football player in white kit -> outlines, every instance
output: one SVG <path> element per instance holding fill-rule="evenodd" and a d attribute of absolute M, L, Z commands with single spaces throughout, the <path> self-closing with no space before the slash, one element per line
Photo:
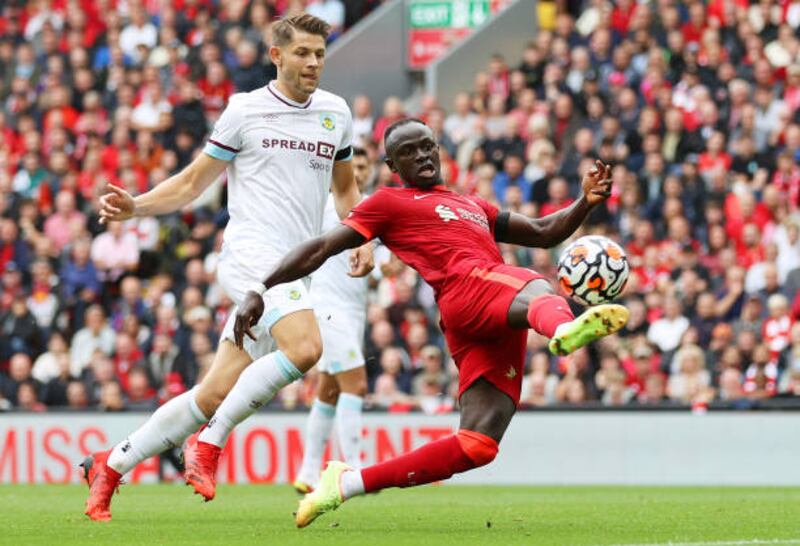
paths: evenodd
<path fill-rule="evenodd" d="M 232 411 L 216 416 L 217 425 L 229 425 L 224 419 L 241 420 L 272 398 L 285 385 L 298 379 L 319 360 L 323 346 L 306 286 L 303 281 L 281 285 L 265 293 L 260 281 L 265 270 L 270 270 L 289 249 L 321 232 L 323 212 L 330 192 L 338 215 L 343 218 L 360 199 L 351 164 L 352 117 L 344 99 L 317 88 L 325 58 L 325 46 L 330 27 L 324 21 L 305 13 L 272 24 L 273 42 L 269 54 L 278 71 L 278 79 L 257 90 L 232 96 L 204 149 L 186 169 L 136 198 L 114 186 L 100 201 L 101 222 L 120 221 L 133 217 L 164 214 L 179 210 L 199 195 L 227 169 L 229 221 L 218 268 L 218 281 L 237 305 L 242 302 L 249 288 L 264 296 L 265 318 L 252 327 L 243 351 L 233 343 L 234 313 L 225 327 L 212 367 L 200 385 L 175 398 L 157 410 L 144 425 L 110 450 L 93 453 L 82 464 L 90 490 L 85 513 L 93 520 L 110 520 L 110 501 L 123 475 L 144 459 L 181 444 L 213 415 L 237 380 L 248 385 L 247 400 L 229 399 Z M 204 471 L 218 455 L 218 427 L 205 428 L 199 442 L 187 442 L 185 478 L 208 500 L 214 496 L 214 482 L 205 478 Z M 353 275 L 365 275 L 372 267 L 371 247 L 364 247 L 350 256 Z"/>
<path fill-rule="evenodd" d="M 315 398 L 307 422 L 303 461 L 294 484 L 295 490 L 304 494 L 310 492 L 319 479 L 324 451 L 335 423 L 339 448 L 347 464 L 354 468 L 360 468 L 363 399 L 367 389 L 367 379 L 362 349 L 366 317 L 367 295 L 367 278 L 349 278 L 349 254 L 345 252 L 330 259 L 312 275 L 310 293 L 323 341 L 322 357 L 317 365 L 319 376 Z M 355 177 L 362 195 L 371 177 L 372 166 L 365 150 L 355 147 L 352 162 Z M 327 231 L 340 223 L 335 211 L 333 201 L 329 198 L 324 217 L 323 231 Z"/>

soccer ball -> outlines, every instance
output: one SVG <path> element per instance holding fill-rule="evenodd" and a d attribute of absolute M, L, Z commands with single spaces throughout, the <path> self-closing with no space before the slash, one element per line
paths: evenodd
<path fill-rule="evenodd" d="M 585 236 L 574 241 L 565 248 L 560 257 L 558 264 L 558 277 L 561 288 L 573 299 L 585 305 L 596 305 L 609 302 L 619 295 L 626 285 L 630 271 L 626 254 L 620 246 L 608 238 L 600 236 Z"/>

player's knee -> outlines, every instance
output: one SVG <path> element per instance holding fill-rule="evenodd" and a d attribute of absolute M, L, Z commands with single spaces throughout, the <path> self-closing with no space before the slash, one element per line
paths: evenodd
<path fill-rule="evenodd" d="M 289 348 L 284 348 L 283 352 L 289 359 L 301 372 L 305 373 L 318 362 L 322 354 L 322 343 L 320 339 L 312 336 L 294 344 Z"/>
<path fill-rule="evenodd" d="M 457 435 L 458 440 L 462 450 L 473 463 L 477 467 L 483 466 L 493 461 L 499 450 L 498 443 L 493 438 L 477 432 L 464 429 L 460 429 Z"/>
<path fill-rule="evenodd" d="M 362 379 L 359 379 L 348 384 L 346 388 L 342 388 L 342 392 L 363 398 L 366 396 L 368 388 L 366 377 Z"/>
<path fill-rule="evenodd" d="M 213 415 L 221 404 L 227 393 L 217 387 L 203 383 L 197 390 L 195 398 L 196 404 L 205 416 L 209 417 Z"/>

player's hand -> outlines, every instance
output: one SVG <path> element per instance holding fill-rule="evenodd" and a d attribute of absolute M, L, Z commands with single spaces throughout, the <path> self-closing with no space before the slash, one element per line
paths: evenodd
<path fill-rule="evenodd" d="M 100 211 L 99 209 L 100 223 L 105 224 L 112 221 L 123 221 L 129 219 L 134 215 L 135 205 L 133 197 L 125 190 L 112 184 L 108 184 L 106 193 L 100 197 L 99 201 Z"/>
<path fill-rule="evenodd" d="M 585 198 L 590 206 L 596 205 L 604 201 L 611 196 L 611 188 L 612 184 L 611 173 L 611 166 L 605 165 L 602 161 L 597 160 L 594 167 L 585 174 L 581 183 Z"/>
<path fill-rule="evenodd" d="M 351 251 L 350 262 L 351 271 L 348 274 L 352 277 L 362 277 L 367 275 L 373 270 L 374 266 L 373 246 L 370 242 Z"/>
<path fill-rule="evenodd" d="M 258 338 L 253 334 L 251 328 L 257 324 L 264 312 L 264 304 L 263 297 L 254 291 L 249 291 L 246 295 L 244 302 L 238 309 L 235 319 L 234 330 L 234 337 L 235 345 L 240 349 L 244 349 L 244 336 L 246 335 L 254 341 Z"/>

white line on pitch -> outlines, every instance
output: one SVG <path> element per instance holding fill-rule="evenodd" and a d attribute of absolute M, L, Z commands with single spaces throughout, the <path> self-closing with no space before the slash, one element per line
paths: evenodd
<path fill-rule="evenodd" d="M 747 540 L 723 540 L 715 542 L 661 542 L 650 544 L 617 544 L 613 546 L 758 546 L 762 545 L 779 546 L 787 546 L 793 544 L 800 544 L 800 538 L 790 538 L 788 539 L 760 540 L 761 539 Z"/>

